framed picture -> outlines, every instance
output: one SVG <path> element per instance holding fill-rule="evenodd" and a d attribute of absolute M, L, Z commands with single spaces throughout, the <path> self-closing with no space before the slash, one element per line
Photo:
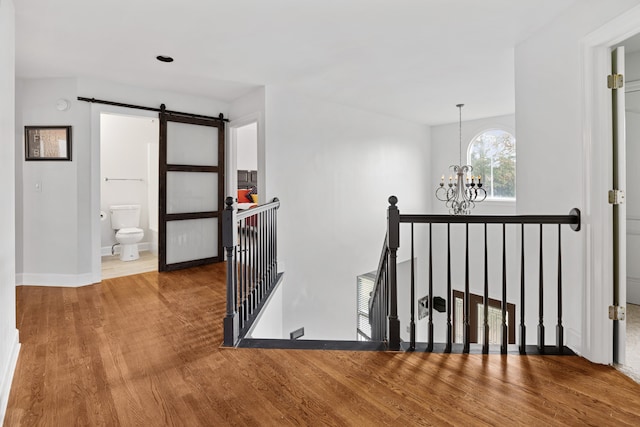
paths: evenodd
<path fill-rule="evenodd" d="M 55 160 L 70 161 L 72 148 L 71 141 L 71 126 L 25 126 L 25 160 L 30 161 Z"/>

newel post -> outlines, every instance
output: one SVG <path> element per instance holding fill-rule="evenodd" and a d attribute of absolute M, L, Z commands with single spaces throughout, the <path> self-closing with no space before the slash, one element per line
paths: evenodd
<path fill-rule="evenodd" d="M 239 321 L 238 314 L 236 310 L 236 284 L 234 272 L 236 268 L 234 257 L 234 253 L 236 238 L 236 228 L 235 211 L 233 206 L 234 200 L 231 196 L 225 199 L 226 208 L 223 210 L 222 221 L 222 239 L 225 250 L 227 263 L 227 305 L 226 316 L 223 321 L 224 331 L 224 346 L 235 346 L 239 336 Z"/>
<path fill-rule="evenodd" d="M 389 323 L 388 342 L 390 350 L 400 350 L 400 323 L 398 318 L 397 305 L 397 250 L 399 246 L 399 226 L 400 220 L 399 215 L 399 211 L 396 205 L 398 201 L 397 197 L 391 196 L 388 200 L 390 204 L 387 217 L 388 224 L 387 243 L 389 250 L 389 290 L 390 294 L 389 299 Z"/>

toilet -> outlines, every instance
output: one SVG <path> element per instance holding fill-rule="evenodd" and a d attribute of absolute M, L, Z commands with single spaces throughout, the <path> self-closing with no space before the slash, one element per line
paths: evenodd
<path fill-rule="evenodd" d="M 144 231 L 139 227 L 140 213 L 140 205 L 115 205 L 110 207 L 110 216 L 112 229 L 116 230 L 115 239 L 121 245 L 120 260 L 125 261 L 132 261 L 139 259 L 139 252 L 137 243 L 141 241 L 144 236 Z"/>

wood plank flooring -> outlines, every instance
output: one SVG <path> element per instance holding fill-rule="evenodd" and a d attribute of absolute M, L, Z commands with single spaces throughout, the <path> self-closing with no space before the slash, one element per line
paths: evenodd
<path fill-rule="evenodd" d="M 122 261 L 119 259 L 119 255 L 107 256 L 102 256 L 101 267 L 101 271 L 102 279 L 108 279 L 153 271 L 157 271 L 158 267 L 158 257 L 149 251 L 140 251 L 140 258 L 134 261 Z"/>
<path fill-rule="evenodd" d="M 225 307 L 224 264 L 162 274 L 155 272 L 107 280 L 100 284 L 79 288 L 18 287 L 18 324 L 22 344 L 4 426 L 237 426 L 328 425 L 348 426 L 479 425 L 640 425 L 640 386 L 609 366 L 595 365 L 579 357 L 455 355 L 337 351 L 234 349 L 220 348 Z"/>

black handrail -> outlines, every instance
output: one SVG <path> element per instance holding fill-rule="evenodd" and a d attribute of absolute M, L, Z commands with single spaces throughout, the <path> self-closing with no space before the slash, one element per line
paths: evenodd
<path fill-rule="evenodd" d="M 571 211 L 569 215 L 512 215 L 508 216 L 494 215 L 480 215 L 466 216 L 462 215 L 458 216 L 450 215 L 435 215 L 401 214 L 399 217 L 401 223 L 430 223 L 434 224 L 438 223 L 451 224 L 567 224 L 572 225 L 573 231 L 580 231 L 580 211 L 576 208 Z"/>
<path fill-rule="evenodd" d="M 470 352 L 470 330 L 469 247 L 469 224 L 484 224 L 484 308 L 482 328 L 484 337 L 482 345 L 482 353 L 489 353 L 488 324 L 488 273 L 487 224 L 502 224 L 502 256 L 501 310 L 502 318 L 499 328 L 501 335 L 500 353 L 507 353 L 509 329 L 517 328 L 515 324 L 507 324 L 507 262 L 506 235 L 507 224 L 519 225 L 523 234 L 521 246 L 520 262 L 521 290 L 520 344 L 519 351 L 523 354 L 530 352 L 526 344 L 526 331 L 524 315 L 525 266 L 524 233 L 525 225 L 534 224 L 540 226 L 539 295 L 539 312 L 537 353 L 546 353 L 562 354 L 566 352 L 564 345 L 564 329 L 562 321 L 562 272 L 561 225 L 569 225 L 573 231 L 580 231 L 581 218 L 579 209 L 572 209 L 569 215 L 485 215 L 469 216 L 400 214 L 397 205 L 397 197 L 390 196 L 387 223 L 388 230 L 382 250 L 372 297 L 370 301 L 370 321 L 373 331 L 380 331 L 380 336 L 372 332 L 374 340 L 386 341 L 389 349 L 399 349 L 401 345 L 399 332 L 400 326 L 397 314 L 397 294 L 398 288 L 396 268 L 396 254 L 399 247 L 399 227 L 401 223 L 411 224 L 411 309 L 409 326 L 410 334 L 408 350 L 416 349 L 414 314 L 413 309 L 415 303 L 414 262 L 413 248 L 414 224 L 429 224 L 428 258 L 428 291 L 429 297 L 426 351 L 434 351 L 433 332 L 433 289 L 432 224 L 447 224 L 447 255 L 446 342 L 442 348 L 446 352 L 452 352 L 453 332 L 451 317 L 452 311 L 451 234 L 451 224 L 465 224 L 465 268 L 463 310 L 463 344 L 461 349 L 464 354 Z M 543 225 L 558 225 L 557 286 L 557 309 L 556 346 L 551 348 L 545 345 L 543 310 L 544 297 L 543 258 L 542 242 L 543 236 Z"/>

